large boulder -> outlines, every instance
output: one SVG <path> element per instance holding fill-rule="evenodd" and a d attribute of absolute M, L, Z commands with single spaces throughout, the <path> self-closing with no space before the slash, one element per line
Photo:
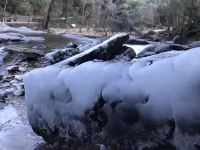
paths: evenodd
<path fill-rule="evenodd" d="M 199 102 L 200 96 L 199 92 L 200 84 L 200 65 L 199 61 L 200 53 L 200 49 L 192 49 L 178 56 L 156 61 L 154 64 L 147 61 L 140 61 L 136 63 L 118 62 L 117 63 L 92 61 L 81 64 L 75 67 L 64 67 L 56 65 L 34 70 L 25 75 L 24 79 L 25 87 L 25 96 L 27 104 L 29 120 L 32 127 L 35 132 L 43 137 L 45 141 L 52 144 L 57 142 L 60 145 L 67 144 L 67 149 L 87 149 L 93 145 L 103 145 L 107 148 L 112 149 L 129 149 L 148 150 L 157 149 L 162 150 L 167 149 L 196 150 L 200 144 L 199 135 L 200 134 L 199 121 L 200 115 Z"/>
<path fill-rule="evenodd" d="M 45 59 L 47 60 L 52 64 L 54 64 L 66 59 L 71 57 L 77 54 L 79 54 L 79 49 L 77 48 L 64 48 L 66 49 L 62 49 L 56 50 L 45 55 Z"/>

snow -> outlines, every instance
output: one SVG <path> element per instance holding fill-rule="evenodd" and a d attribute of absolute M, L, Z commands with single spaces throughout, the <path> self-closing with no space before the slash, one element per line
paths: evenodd
<path fill-rule="evenodd" d="M 36 37 L 26 36 L 16 33 L 0 33 L 0 39 L 6 41 L 12 41 L 10 42 L 15 41 L 31 42 L 30 41 L 40 42 L 46 40 L 42 37 Z"/>
<path fill-rule="evenodd" d="M 54 64 L 55 63 L 59 62 L 66 59 L 79 53 L 79 49 L 75 48 L 66 48 L 64 49 L 54 50 L 54 51 L 49 53 L 45 55 L 45 59 Z"/>
<path fill-rule="evenodd" d="M 30 29 L 26 27 L 22 27 L 14 28 L 16 27 L 11 27 L 3 23 L 0 23 L 0 33 L 6 32 L 10 32 L 24 34 L 41 34 L 45 32 L 41 31 L 37 31 Z"/>
<path fill-rule="evenodd" d="M 59 123 L 58 118 L 62 118 L 62 120 L 66 129 L 72 127 L 78 138 L 85 133 L 85 128 L 84 123 L 76 119 L 83 117 L 88 109 L 91 109 L 101 96 L 107 104 L 117 103 L 119 102 L 137 109 L 141 120 L 160 121 L 173 117 L 175 118 L 176 128 L 183 128 L 179 122 L 192 125 L 200 124 L 198 119 L 200 116 L 199 102 L 200 96 L 199 92 L 200 84 L 200 63 L 199 59 L 200 55 L 200 48 L 195 48 L 174 57 L 158 60 L 152 64 L 145 60 L 134 63 L 129 63 L 119 62 L 115 63 L 107 62 L 87 62 L 73 68 L 63 68 L 58 65 L 51 66 L 44 68 L 34 70 L 25 75 L 24 81 L 25 83 L 26 96 L 25 97 L 27 102 L 29 119 L 32 126 L 47 129 L 45 122 L 52 129 Z M 71 136 L 64 132 L 62 136 L 69 137 Z M 77 132 L 77 124 L 79 129 Z M 182 147 L 179 143 L 178 147 Z"/>
<path fill-rule="evenodd" d="M 99 40 L 93 40 L 95 41 L 82 45 L 81 44 L 78 48 L 80 52 L 83 52 L 101 43 L 103 41 Z"/>
<path fill-rule="evenodd" d="M 132 48 L 133 48 L 137 56 L 137 54 L 138 54 L 148 47 L 152 46 L 150 45 L 152 44 L 146 45 L 137 45 L 125 44 L 125 46 Z"/>
<path fill-rule="evenodd" d="M 43 142 L 41 138 L 35 135 L 27 122 L 24 121 L 23 116 L 20 112 L 21 110 L 19 111 L 14 105 L 10 104 L 9 105 L 4 108 L 4 109 L 0 111 L 0 128 L 1 132 L 0 133 L 0 150 L 33 150 L 38 144 Z"/>

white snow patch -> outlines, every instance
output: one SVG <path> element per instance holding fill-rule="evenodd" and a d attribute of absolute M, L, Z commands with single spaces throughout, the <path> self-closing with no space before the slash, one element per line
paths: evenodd
<path fill-rule="evenodd" d="M 137 45 L 125 44 L 125 46 L 129 47 L 133 49 L 134 49 L 134 50 L 137 56 L 137 54 L 138 54 L 146 48 L 150 46 L 151 46 L 151 44 L 145 45 Z"/>
<path fill-rule="evenodd" d="M 41 34 L 45 32 L 41 31 L 37 31 L 30 29 L 26 27 L 22 27 L 14 28 L 16 27 L 11 27 L 3 23 L 0 23 L 0 32 L 11 32 L 25 34 Z"/>
<path fill-rule="evenodd" d="M 29 124 L 28 123 L 23 121 L 22 117 L 16 108 L 12 105 L 9 105 L 2 110 L 0 110 L 0 150 L 32 150 L 40 143 L 42 143 L 42 139 L 34 134 Z"/>

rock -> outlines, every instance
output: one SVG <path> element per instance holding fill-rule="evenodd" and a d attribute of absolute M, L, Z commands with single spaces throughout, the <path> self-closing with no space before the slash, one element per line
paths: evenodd
<path fill-rule="evenodd" d="M 19 71 L 19 67 L 15 65 L 7 67 L 7 71 L 12 74 L 17 73 Z"/>
<path fill-rule="evenodd" d="M 137 54 L 137 58 L 146 57 L 148 56 L 157 54 L 169 51 L 177 50 L 178 51 L 182 51 L 190 49 L 190 47 L 184 45 L 174 44 L 158 43 L 157 44 L 153 44 L 145 48 L 144 50 Z"/>
<path fill-rule="evenodd" d="M 127 34 L 118 34 L 114 36 L 107 40 L 102 43 L 101 43 L 96 46 L 89 49 L 83 52 L 58 63 L 56 64 L 58 65 L 62 65 L 64 66 L 69 65 L 71 66 L 78 65 L 85 62 L 94 60 L 95 59 L 103 60 L 105 61 L 113 59 L 116 56 L 123 53 L 123 46 L 128 39 L 129 39 L 129 35 Z"/>
<path fill-rule="evenodd" d="M 131 61 L 132 60 L 136 57 L 136 53 L 135 52 L 132 48 L 128 48 L 124 53 L 118 56 L 117 55 L 117 60 Z"/>
<path fill-rule="evenodd" d="M 24 96 L 25 92 L 24 88 L 24 84 L 23 83 L 19 83 L 15 81 L 13 84 L 14 88 L 15 86 L 15 91 L 14 89 L 13 94 L 16 96 Z"/>
<path fill-rule="evenodd" d="M 0 42 L 20 42 L 20 41 L 25 42 L 36 41 L 40 41 L 38 42 L 44 41 L 44 38 L 40 37 L 32 37 L 26 36 L 16 33 L 0 33 Z"/>
<path fill-rule="evenodd" d="M 89 61 L 73 67 L 63 67 L 54 65 L 44 68 L 34 70 L 25 75 L 24 79 L 29 120 L 34 131 L 45 139 L 45 141 L 51 144 L 55 143 L 68 145 L 72 149 L 76 149 L 78 144 L 81 149 L 87 149 L 88 144 L 101 144 L 105 145 L 110 149 L 129 149 L 136 148 L 141 150 L 152 149 L 164 150 L 165 149 L 169 150 L 182 149 L 180 150 L 194 149 L 194 145 L 200 145 L 199 137 L 200 131 L 199 127 L 200 123 L 200 111 L 199 107 L 200 101 L 199 89 L 200 67 L 199 59 L 200 55 L 200 49 L 196 48 L 182 53 L 181 55 L 156 61 L 156 63 L 150 63 L 146 61 L 130 62 L 93 62 Z"/>
<path fill-rule="evenodd" d="M 65 49 L 57 50 L 54 52 L 49 53 L 45 55 L 46 61 L 47 59 L 50 63 L 54 64 L 66 59 L 71 57 L 77 54 L 79 54 L 79 49 L 75 48 L 67 48 Z"/>

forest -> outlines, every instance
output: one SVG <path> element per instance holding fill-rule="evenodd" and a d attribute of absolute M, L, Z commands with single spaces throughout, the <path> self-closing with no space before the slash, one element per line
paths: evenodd
<path fill-rule="evenodd" d="M 183 34 L 182 36 L 192 37 L 195 36 L 199 36 L 200 26 L 199 28 L 200 20 L 200 1 L 198 0 L 130 0 L 20 0 L 1 0 L 1 20 L 6 21 L 12 19 L 17 19 L 17 15 L 22 15 L 29 16 L 34 20 L 40 21 L 42 23 L 42 27 L 47 28 L 50 26 L 59 27 L 69 27 L 74 23 L 80 29 L 84 27 L 89 28 L 102 28 L 105 32 L 108 31 L 117 32 L 126 31 L 130 32 L 139 30 L 140 31 L 145 29 L 143 28 L 159 28 L 166 27 L 171 28 L 178 34 Z"/>

